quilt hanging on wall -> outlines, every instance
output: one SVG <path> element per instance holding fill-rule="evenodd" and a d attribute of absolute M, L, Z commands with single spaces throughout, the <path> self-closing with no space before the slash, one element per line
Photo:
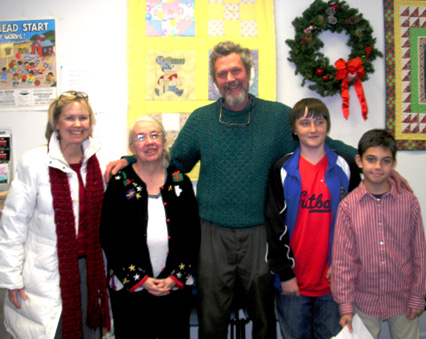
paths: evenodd
<path fill-rule="evenodd" d="M 129 128 L 139 116 L 152 115 L 162 122 L 169 135 L 169 147 L 174 140 L 189 114 L 195 109 L 218 99 L 220 95 L 209 75 L 209 54 L 214 45 L 221 41 L 230 40 L 250 49 L 254 60 L 249 92 L 256 96 L 269 100 L 276 100 L 276 61 L 274 0 L 128 0 L 128 122 Z"/>
<path fill-rule="evenodd" d="M 385 41 L 386 47 L 386 128 L 393 131 L 398 145 L 398 149 L 405 150 L 426 150 L 426 144 L 426 23 L 426 1 L 392 0 L 384 0 Z"/>

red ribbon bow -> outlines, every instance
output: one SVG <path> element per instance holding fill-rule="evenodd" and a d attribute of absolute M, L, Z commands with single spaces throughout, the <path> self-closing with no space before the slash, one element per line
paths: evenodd
<path fill-rule="evenodd" d="M 367 120 L 368 108 L 363 89 L 361 79 L 365 76 L 365 72 L 362 61 L 360 57 L 357 57 L 349 61 L 347 65 L 344 59 L 340 59 L 335 62 L 336 69 L 337 67 L 336 79 L 342 80 L 341 90 L 342 100 L 342 109 L 345 119 L 348 119 L 349 113 L 349 90 L 348 90 L 350 81 L 355 79 L 354 83 L 354 87 L 361 105 L 362 113 L 364 120 Z"/>

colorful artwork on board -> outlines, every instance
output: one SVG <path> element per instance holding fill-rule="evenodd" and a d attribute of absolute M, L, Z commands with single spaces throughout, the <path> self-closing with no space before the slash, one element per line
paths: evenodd
<path fill-rule="evenodd" d="M 220 41 L 231 40 L 251 50 L 254 62 L 251 74 L 249 93 L 267 100 L 276 100 L 276 68 L 275 21 L 270 19 L 274 17 L 274 0 L 207 0 L 203 1 L 187 0 L 128 0 L 128 123 L 129 127 L 140 115 L 162 115 L 166 121 L 173 121 L 171 114 L 188 115 L 197 108 L 211 103 L 219 98 L 219 94 L 211 78 L 209 68 L 209 58 L 212 48 Z M 192 179 L 196 178 L 197 174 L 189 174 Z M 179 130 L 172 130 L 176 136 Z"/>

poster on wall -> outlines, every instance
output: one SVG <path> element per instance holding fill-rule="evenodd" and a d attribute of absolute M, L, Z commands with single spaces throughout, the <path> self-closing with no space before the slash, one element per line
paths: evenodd
<path fill-rule="evenodd" d="M 55 22 L 52 18 L 47 20 L 3 21 L 0 22 L 0 111 L 7 111 L 37 109 L 45 109 L 48 105 L 56 96 L 56 79 L 57 79 L 55 46 L 56 41 L 55 36 Z"/>

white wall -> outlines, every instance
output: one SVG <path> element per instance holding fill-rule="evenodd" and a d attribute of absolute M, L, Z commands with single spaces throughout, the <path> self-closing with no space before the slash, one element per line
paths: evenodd
<path fill-rule="evenodd" d="M 34 2 L 27 0 L 1 0 L 0 21 L 35 19 L 56 19 L 57 60 L 65 69 L 88 70 L 90 75 L 85 86 L 97 115 L 99 127 L 96 136 L 104 145 L 113 160 L 127 152 L 126 142 L 127 96 L 126 39 L 127 2 L 123 0 L 41 0 Z M 341 100 L 339 95 L 323 99 L 329 108 L 332 115 L 331 137 L 342 140 L 355 147 L 361 135 L 370 128 L 385 127 L 385 75 L 384 58 L 379 58 L 374 63 L 375 71 L 368 82 L 363 83 L 370 112 L 367 122 L 362 119 L 359 104 L 355 93 L 351 87 L 350 117 L 346 122 L 341 113 Z M 290 106 L 303 97 L 319 97 L 316 93 L 301 85 L 302 77 L 294 75 L 294 65 L 287 60 L 289 50 L 284 40 L 294 38 L 294 30 L 290 22 L 310 5 L 311 0 L 275 0 L 277 44 L 277 86 L 278 100 Z M 0 128 L 11 128 L 13 133 L 13 155 L 16 162 L 25 150 L 45 142 L 44 131 L 47 119 L 46 112 L 31 112 L 0 112 Z M 400 151 L 398 155 L 398 171 L 408 179 L 421 203 L 423 214 L 426 210 L 426 176 L 422 174 L 426 165 L 425 151 Z M 349 5 L 359 9 L 374 28 L 374 35 L 377 39 L 376 47 L 384 52 L 383 4 L 381 0 L 347 0 Z M 348 51 L 345 37 L 326 33 L 324 53 L 333 61 L 341 57 L 347 59 Z M 383 338 L 388 335 L 384 331 Z"/>
<path fill-rule="evenodd" d="M 95 127 L 95 136 L 109 152 L 111 158 L 116 159 L 127 152 L 126 142 L 127 128 L 127 83 L 126 50 L 127 44 L 126 35 L 127 1 L 121 0 L 93 0 L 89 1 L 81 0 L 72 1 L 60 0 L 42 0 L 35 2 L 24 0 L 2 0 L 0 15 L 0 21 L 5 21 L 39 19 L 55 19 L 56 35 L 56 53 L 58 66 L 63 66 L 64 70 L 76 72 L 84 70 L 88 76 L 82 79 L 84 83 L 83 88 L 71 88 L 86 91 L 89 95 L 89 99 L 96 114 L 98 130 Z M 13 111 L 9 112 L 0 112 L 0 128 L 12 128 L 13 157 L 16 163 L 21 157 L 23 152 L 32 147 L 46 143 L 44 132 L 47 121 L 47 111 Z"/>

